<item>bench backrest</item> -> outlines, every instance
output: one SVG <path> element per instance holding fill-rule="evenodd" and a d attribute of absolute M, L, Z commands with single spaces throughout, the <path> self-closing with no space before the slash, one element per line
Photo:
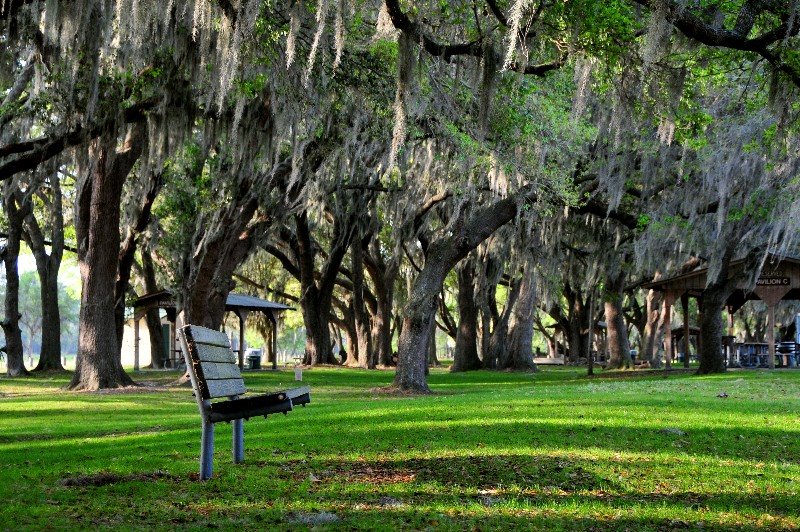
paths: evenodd
<path fill-rule="evenodd" d="M 246 390 L 236 358 L 233 353 L 227 336 L 222 332 L 194 325 L 186 325 L 180 329 L 181 342 L 188 369 L 195 391 L 204 400 L 243 394 Z"/>

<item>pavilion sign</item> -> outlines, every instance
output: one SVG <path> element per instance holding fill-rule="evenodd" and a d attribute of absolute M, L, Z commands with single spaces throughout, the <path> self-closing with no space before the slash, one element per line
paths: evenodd
<path fill-rule="evenodd" d="M 756 283 L 757 286 L 790 286 L 791 282 L 790 277 L 759 277 Z"/>

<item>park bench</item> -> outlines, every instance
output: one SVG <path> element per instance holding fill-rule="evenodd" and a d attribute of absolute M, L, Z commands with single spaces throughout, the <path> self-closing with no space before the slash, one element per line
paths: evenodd
<path fill-rule="evenodd" d="M 310 387 L 302 387 L 273 393 L 242 397 L 246 390 L 236 358 L 232 351 L 227 336 L 222 332 L 194 325 L 186 325 L 180 329 L 180 342 L 200 412 L 202 424 L 200 463 L 200 479 L 204 480 L 212 477 L 214 445 L 214 424 L 220 422 L 233 422 L 233 462 L 241 464 L 244 460 L 244 440 L 243 421 L 253 417 L 279 413 L 285 414 L 297 405 L 304 405 L 310 402 Z M 228 400 L 216 401 L 222 397 Z"/>

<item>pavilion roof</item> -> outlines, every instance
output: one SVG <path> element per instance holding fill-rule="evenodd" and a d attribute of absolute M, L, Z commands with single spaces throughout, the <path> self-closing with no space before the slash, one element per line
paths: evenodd
<path fill-rule="evenodd" d="M 702 290 L 705 286 L 706 278 L 708 270 L 708 266 L 700 266 L 689 272 L 645 283 L 641 285 L 642 288 L 660 291 L 676 289 L 687 289 Z M 771 272 L 777 270 L 800 270 L 800 258 L 788 256 L 780 257 L 770 254 L 765 261 L 765 265 L 760 276 L 765 277 Z M 733 273 L 742 268 L 746 260 L 744 257 L 731 262 L 729 266 L 730 271 Z"/>
<path fill-rule="evenodd" d="M 778 256 L 770 253 L 766 259 L 755 287 L 747 286 L 743 283 L 737 287 L 728 299 L 727 303 L 734 311 L 741 307 L 746 301 L 763 299 L 764 290 L 772 287 L 779 288 L 785 288 L 780 299 L 789 300 L 800 300 L 800 258 L 788 256 Z M 708 267 L 704 266 L 680 275 L 645 283 L 640 287 L 663 292 L 671 292 L 676 297 L 681 294 L 686 294 L 691 297 L 701 298 L 706 287 Z M 729 275 L 737 275 L 745 267 L 746 259 L 742 258 L 731 262 L 729 266 Z"/>
<path fill-rule="evenodd" d="M 290 306 L 270 301 L 246 294 L 229 293 L 226 302 L 226 310 L 233 311 L 237 310 L 260 311 L 277 311 L 294 310 Z M 166 309 L 174 309 L 176 306 L 174 295 L 171 290 L 161 290 L 161 291 L 149 293 L 139 297 L 134 301 L 133 306 L 137 308 L 142 307 L 151 307 L 155 306 Z"/>

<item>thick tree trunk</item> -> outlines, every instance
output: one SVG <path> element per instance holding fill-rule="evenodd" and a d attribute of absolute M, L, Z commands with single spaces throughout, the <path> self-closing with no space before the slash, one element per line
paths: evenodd
<path fill-rule="evenodd" d="M 188 267 L 192 273 L 184 282 L 182 288 L 184 319 L 187 324 L 199 325 L 216 330 L 220 329 L 224 319 L 227 297 L 234 286 L 232 279 L 233 272 L 249 253 L 252 243 L 252 235 L 245 232 L 232 244 L 228 237 L 232 237 L 224 227 L 217 227 L 214 235 L 204 237 L 203 251 L 196 258 L 186 257 L 192 264 Z M 247 222 L 239 222 L 243 225 Z"/>
<path fill-rule="evenodd" d="M 646 323 L 643 336 L 641 353 L 639 355 L 639 360 L 655 365 L 656 354 L 656 347 L 658 343 L 659 336 L 660 308 L 662 304 L 662 299 L 659 293 L 653 290 L 649 290 L 645 298 L 646 316 Z"/>
<path fill-rule="evenodd" d="M 166 347 L 162 333 L 162 328 L 160 316 L 158 307 L 147 311 L 145 317 L 148 334 L 150 339 L 151 361 L 150 368 L 157 369 L 163 367 L 164 363 Z M 155 272 L 155 266 L 150 252 L 142 252 L 141 255 L 143 279 L 146 293 L 154 293 L 158 291 L 158 287 Z"/>
<path fill-rule="evenodd" d="M 91 174 L 84 177 L 78 188 L 76 233 L 78 242 L 78 253 L 82 284 L 82 292 L 79 322 L 79 343 L 75 373 L 69 387 L 74 390 L 91 390 L 119 387 L 134 384 L 123 369 L 120 361 L 115 318 L 115 283 L 117 278 L 118 256 L 120 248 L 120 207 L 123 184 L 143 148 L 143 125 L 135 125 L 127 138 L 122 152 L 117 152 L 111 147 L 97 142 L 93 151 L 95 159 Z"/>
<path fill-rule="evenodd" d="M 310 365 L 325 364 L 337 364 L 332 352 L 332 346 L 329 328 L 329 316 L 331 309 L 330 298 L 323 298 L 314 287 L 308 287 L 301 299 L 301 306 L 306 333 L 304 364 Z M 347 345 L 348 355 L 356 353 L 357 345 Z"/>
<path fill-rule="evenodd" d="M 399 268 L 396 261 L 391 261 L 388 265 L 381 254 L 379 242 L 374 238 L 369 242 L 373 253 L 364 253 L 364 263 L 373 283 L 376 300 L 375 312 L 372 318 L 372 332 L 374 355 L 378 365 L 385 367 L 394 365 L 392 349 L 392 332 L 394 293 L 395 284 L 399 273 Z"/>
<path fill-rule="evenodd" d="M 1 324 L 5 335 L 5 346 L 7 358 L 7 375 L 13 377 L 30 375 L 24 364 L 21 330 L 19 326 L 19 286 L 18 259 L 22 234 L 23 219 L 26 213 L 19 210 L 15 197 L 17 191 L 15 181 L 9 180 L 4 185 L 4 208 L 8 221 L 8 232 L 5 248 L 1 250 L 6 275 L 5 312 L 5 318 Z"/>
<path fill-rule="evenodd" d="M 427 248 L 425 264 L 414 283 L 404 312 L 403 329 L 399 342 L 398 366 L 393 384 L 402 390 L 421 393 L 430 393 L 425 376 L 428 344 L 431 332 L 431 324 L 434 323 L 437 301 L 437 295 L 448 272 L 462 259 L 500 227 L 515 217 L 517 210 L 517 201 L 523 198 L 532 199 L 526 195 L 520 193 L 520 197 L 499 200 L 487 207 L 473 211 L 465 221 L 467 213 L 462 211 L 459 219 L 451 221 L 451 227 L 455 229 L 447 236 L 433 242 Z"/>
<path fill-rule="evenodd" d="M 429 355 L 430 338 L 434 325 L 439 291 L 450 268 L 444 260 L 437 260 L 439 252 L 435 250 L 430 253 L 425 265 L 414 282 L 404 311 L 402 329 L 398 345 L 398 362 L 394 385 L 403 390 L 424 393 L 430 392 L 425 376 Z"/>
<path fill-rule="evenodd" d="M 234 196 L 226 199 L 217 212 L 197 219 L 192 243 L 184 258 L 181 289 L 179 306 L 183 309 L 185 322 L 218 330 L 223 322 L 228 294 L 235 287 L 232 277 L 236 269 L 246 260 L 274 221 L 266 215 L 259 216 L 258 211 L 261 199 L 260 188 L 268 186 L 285 189 L 285 182 L 292 170 L 291 164 L 284 160 L 276 164 L 270 172 L 235 176 Z M 268 143 L 271 133 L 272 118 L 269 105 L 265 105 L 266 112 L 264 121 L 268 126 L 262 136 L 263 142 Z"/>
<path fill-rule="evenodd" d="M 331 250 L 319 277 L 319 283 L 316 278 L 315 260 L 317 244 L 313 241 L 307 212 L 303 211 L 294 216 L 296 236 L 291 243 L 296 257 L 296 274 L 300 281 L 301 295 L 301 304 L 306 332 L 306 348 L 303 362 L 310 365 L 323 364 L 338 364 L 333 355 L 328 323 L 329 323 L 335 281 L 349 245 L 352 235 L 353 214 L 346 216 L 346 219 L 336 219 L 334 224 Z M 347 348 L 353 351 L 357 349 L 356 344 Z"/>
<path fill-rule="evenodd" d="M 189 324 L 200 325 L 216 330 L 220 330 L 226 312 L 225 308 L 228 296 L 235 284 L 232 278 L 235 271 L 250 255 L 257 241 L 270 224 L 268 219 L 253 221 L 258 205 L 257 197 L 247 193 L 245 198 L 241 198 L 224 207 L 225 212 L 220 215 L 213 227 L 198 226 L 195 235 L 194 252 L 185 258 L 186 264 L 183 268 L 190 273 L 183 279 L 181 294 L 183 298 L 183 307 L 185 322 Z"/>
<path fill-rule="evenodd" d="M 382 286 L 375 285 L 375 290 L 377 302 L 376 312 L 373 317 L 372 332 L 374 350 L 377 363 L 381 366 L 386 367 L 394 365 L 392 357 L 392 311 L 394 292 L 394 273 L 389 289 Z"/>
<path fill-rule="evenodd" d="M 376 364 L 372 346 L 372 340 L 368 314 L 364 296 L 365 286 L 362 241 L 356 239 L 351 247 L 352 282 L 353 286 L 353 299 L 352 303 L 354 324 L 357 341 L 357 358 L 359 367 L 374 369 Z"/>
<path fill-rule="evenodd" d="M 520 293 L 521 285 L 521 279 L 515 279 L 511 284 L 505 306 L 502 313 L 497 315 L 489 340 L 489 352 L 484 354 L 484 366 L 488 369 L 497 369 L 502 367 L 502 361 L 508 358 L 507 354 L 509 347 L 509 324 Z M 496 305 L 493 296 L 490 305 Z"/>
<path fill-rule="evenodd" d="M 36 264 L 41 286 L 42 324 L 42 336 L 40 358 L 34 371 L 55 370 L 64 370 L 61 357 L 61 320 L 58 299 L 59 288 L 58 281 L 58 272 L 60 264 L 56 263 L 51 256 L 46 260 L 47 264 L 43 268 Z"/>
<path fill-rule="evenodd" d="M 568 354 L 570 364 L 577 364 L 580 358 L 584 356 L 587 352 L 588 347 L 588 332 L 586 325 L 590 320 L 586 306 L 580 293 L 567 284 L 564 289 L 569 306 L 567 325 Z"/>
<path fill-rule="evenodd" d="M 148 226 L 151 219 L 150 215 L 153 203 L 162 186 L 163 181 L 160 174 L 151 174 L 139 200 L 131 225 L 125 228 L 125 235 L 121 242 L 118 258 L 118 269 L 115 287 L 115 322 L 118 346 L 121 355 L 124 327 L 126 299 L 130 286 L 130 281 L 137 248 L 137 238 Z"/>
<path fill-rule="evenodd" d="M 41 351 L 39 361 L 34 371 L 63 370 L 61 354 L 61 320 L 58 299 L 59 292 L 58 275 L 63 255 L 64 243 L 63 204 L 59 179 L 57 175 L 50 176 L 49 184 L 53 194 L 48 205 L 50 212 L 50 222 L 52 234 L 51 251 L 48 256 L 43 230 L 32 212 L 26 216 L 23 235 L 34 256 L 40 284 L 40 296 L 42 313 Z"/>
<path fill-rule="evenodd" d="M 440 367 L 442 363 L 438 360 L 437 353 L 436 335 L 437 325 L 435 319 L 431 324 L 431 330 L 429 338 L 427 361 L 425 368 L 426 375 L 429 375 L 429 367 Z"/>
<path fill-rule="evenodd" d="M 347 340 L 346 356 L 344 360 L 343 364 L 349 367 L 359 367 L 358 348 L 358 339 L 354 314 L 353 303 L 351 299 L 346 311 L 342 311 L 344 315 L 345 333 Z M 340 343 L 340 355 L 344 356 L 342 352 L 344 351 L 344 347 Z M 341 331 L 341 327 L 338 329 Z"/>
<path fill-rule="evenodd" d="M 502 276 L 502 263 L 494 258 L 492 254 L 487 253 L 481 263 L 478 278 L 476 296 L 479 302 L 480 318 L 480 351 L 483 367 L 487 369 L 495 369 L 497 365 L 497 357 L 491 354 L 491 342 L 493 334 L 496 330 L 500 321 L 501 317 L 497 307 L 496 294 L 498 282 Z"/>
<path fill-rule="evenodd" d="M 532 344 L 534 329 L 534 314 L 536 310 L 536 295 L 534 279 L 534 264 L 532 258 L 528 257 L 523 270 L 523 276 L 520 283 L 519 294 L 513 313 L 507 355 L 501 363 L 501 368 L 526 371 L 538 371 L 537 367 L 533 360 Z"/>
<path fill-rule="evenodd" d="M 747 264 L 743 269 L 744 273 L 739 273 L 740 279 L 731 279 L 729 268 L 735 252 L 738 239 L 734 238 L 719 240 L 722 247 L 720 258 L 720 266 L 716 273 L 716 277 L 712 277 L 710 272 L 702 298 L 698 302 L 700 313 L 700 341 L 698 347 L 699 367 L 698 374 L 722 373 L 726 371 L 725 359 L 721 349 L 724 330 L 722 315 L 726 302 L 737 282 L 742 280 L 749 270 L 754 268 L 760 255 L 756 249 L 750 251 L 748 255 Z M 667 335 L 672 333 L 667 325 Z"/>
<path fill-rule="evenodd" d="M 475 300 L 473 262 L 467 259 L 457 268 L 458 280 L 458 295 L 457 300 L 459 312 L 459 321 L 454 353 L 454 360 L 450 372 L 460 372 L 480 369 L 482 365 L 477 349 L 477 336 L 478 310 Z"/>
<path fill-rule="evenodd" d="M 700 334 L 703 340 L 698 351 L 700 363 L 698 373 L 702 374 L 719 373 L 726 371 L 725 361 L 721 348 L 724 329 L 722 314 L 727 299 L 730 293 L 725 283 L 716 283 L 707 286 L 703 293 L 703 305 L 700 317 Z"/>
<path fill-rule="evenodd" d="M 622 306 L 625 274 L 621 272 L 613 278 L 605 280 L 607 284 L 604 304 L 605 318 L 607 326 L 607 331 L 609 358 L 606 368 L 610 369 L 631 368 L 632 364 L 630 353 L 630 346 Z"/>

